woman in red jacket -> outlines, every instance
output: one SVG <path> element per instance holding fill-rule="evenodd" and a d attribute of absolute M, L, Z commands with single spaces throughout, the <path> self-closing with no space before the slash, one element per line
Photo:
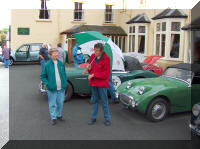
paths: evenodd
<path fill-rule="evenodd" d="M 103 44 L 99 43 L 97 43 L 94 47 L 94 54 L 92 54 L 89 61 L 89 65 L 87 67 L 89 74 L 88 78 L 89 82 L 90 87 L 91 85 L 92 93 L 92 104 L 93 102 L 92 111 L 92 118 L 88 124 L 91 125 L 93 125 L 96 121 L 96 119 L 98 111 L 98 100 L 101 100 L 102 102 L 102 109 L 103 107 L 105 122 L 103 123 L 107 126 L 111 125 L 110 118 L 109 110 L 108 105 L 108 100 L 107 91 L 109 84 L 110 64 L 110 59 L 104 51 L 104 47 Z"/>

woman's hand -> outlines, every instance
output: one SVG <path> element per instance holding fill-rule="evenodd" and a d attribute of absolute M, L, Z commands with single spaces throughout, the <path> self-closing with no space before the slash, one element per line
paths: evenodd
<path fill-rule="evenodd" d="M 91 80 L 94 76 L 94 74 L 92 74 L 88 76 L 88 80 Z"/>

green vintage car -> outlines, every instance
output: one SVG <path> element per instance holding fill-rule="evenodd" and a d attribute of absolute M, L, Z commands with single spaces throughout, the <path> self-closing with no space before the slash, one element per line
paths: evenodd
<path fill-rule="evenodd" d="M 148 70 L 143 70 L 142 66 L 141 65 L 138 61 L 137 59 L 127 56 L 123 58 L 125 58 L 125 70 L 127 71 L 117 71 L 113 70 L 112 73 L 112 78 L 114 86 L 117 89 L 121 83 L 122 83 L 129 80 L 143 78 L 151 78 L 158 77 L 158 75 Z M 66 67 L 66 71 L 68 80 L 68 85 L 66 91 L 66 100 L 64 101 L 67 101 L 71 99 L 72 95 L 77 94 L 85 95 L 89 95 L 91 94 L 91 90 L 89 85 L 88 82 L 88 73 L 84 75 L 82 74 L 86 68 L 80 67 L 77 68 L 73 67 Z M 45 93 L 46 91 L 44 86 L 42 85 L 40 85 L 40 92 Z"/>
<path fill-rule="evenodd" d="M 167 115 L 169 113 L 174 113 L 179 112 L 190 111 L 193 104 L 197 103 L 200 99 L 200 65 L 196 64 L 190 65 L 192 64 L 180 63 L 182 64 L 173 65 L 167 68 L 161 76 L 156 78 L 149 78 L 137 80 L 133 80 L 122 83 L 117 90 L 121 103 L 127 107 L 131 109 L 137 110 L 140 112 L 144 113 L 149 120 L 155 122 L 163 120 Z"/>

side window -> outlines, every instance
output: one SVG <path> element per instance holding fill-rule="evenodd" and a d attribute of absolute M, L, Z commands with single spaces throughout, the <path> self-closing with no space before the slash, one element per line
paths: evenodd
<path fill-rule="evenodd" d="M 28 52 L 29 46 L 27 45 L 25 45 L 21 47 L 18 49 L 18 52 Z"/>
<path fill-rule="evenodd" d="M 40 45 L 31 45 L 31 50 L 32 52 L 37 51 L 39 51 L 41 47 Z"/>

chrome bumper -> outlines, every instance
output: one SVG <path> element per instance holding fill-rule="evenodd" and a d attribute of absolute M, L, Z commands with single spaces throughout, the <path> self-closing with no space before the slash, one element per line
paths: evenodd
<path fill-rule="evenodd" d="M 189 125 L 189 126 L 192 132 L 197 135 L 200 136 L 200 130 L 197 126 L 190 124 Z"/>
<path fill-rule="evenodd" d="M 130 96 L 126 94 L 122 93 L 120 93 L 119 96 L 119 98 L 123 105 L 124 104 L 126 106 L 128 106 L 135 107 L 136 105 L 133 97 Z"/>

